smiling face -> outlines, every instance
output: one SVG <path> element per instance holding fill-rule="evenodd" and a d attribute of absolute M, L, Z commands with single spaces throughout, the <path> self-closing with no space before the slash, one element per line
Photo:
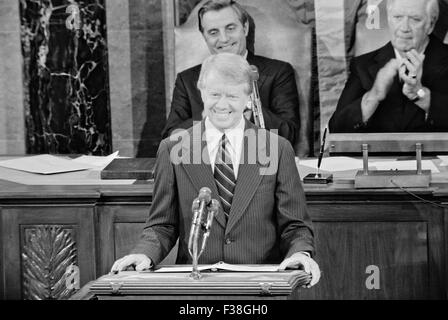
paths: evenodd
<path fill-rule="evenodd" d="M 425 0 L 395 0 L 388 6 L 388 15 L 389 27 L 391 34 L 392 44 L 398 51 L 405 52 L 415 49 L 420 52 L 421 52 L 425 44 L 428 40 L 428 36 L 432 31 L 434 27 L 434 23 L 428 15 L 426 7 L 427 4 Z"/>
<path fill-rule="evenodd" d="M 248 33 L 248 24 L 243 25 L 239 19 L 237 14 L 230 6 L 217 11 L 207 11 L 202 18 L 203 36 L 211 53 L 214 54 L 225 52 L 232 53 L 240 55 L 244 55 L 246 51 L 246 37 Z"/>
<path fill-rule="evenodd" d="M 247 84 L 243 83 L 237 84 L 229 79 L 220 75 L 217 71 L 211 70 L 204 79 L 205 86 L 201 90 L 201 94 L 204 105 L 205 114 L 217 129 L 221 130 L 230 129 L 236 127 L 242 118 L 246 105 L 249 100 L 249 96 Z"/>

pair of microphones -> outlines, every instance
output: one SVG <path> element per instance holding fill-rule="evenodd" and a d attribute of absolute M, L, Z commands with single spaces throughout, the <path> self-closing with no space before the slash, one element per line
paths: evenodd
<path fill-rule="evenodd" d="M 193 200 L 192 207 L 192 212 L 193 214 L 189 237 L 188 249 L 193 261 L 193 271 L 196 271 L 198 276 L 197 263 L 199 258 L 205 249 L 207 241 L 210 235 L 211 229 L 215 215 L 218 214 L 220 205 L 219 201 L 211 198 L 211 190 L 206 187 L 200 189 L 198 197 Z"/>

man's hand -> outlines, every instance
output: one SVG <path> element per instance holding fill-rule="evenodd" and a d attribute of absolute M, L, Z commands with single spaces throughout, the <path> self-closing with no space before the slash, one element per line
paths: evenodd
<path fill-rule="evenodd" d="M 116 273 L 120 271 L 123 271 L 130 266 L 135 266 L 135 270 L 138 271 L 142 271 L 148 269 L 150 269 L 152 262 L 146 255 L 142 254 L 130 254 L 116 261 L 113 265 L 111 269 L 111 273 Z"/>
<path fill-rule="evenodd" d="M 406 53 L 408 59 L 400 66 L 399 73 L 400 77 L 404 83 L 402 91 L 407 98 L 412 101 L 418 97 L 417 92 L 421 89 L 425 90 L 425 98 L 420 100 L 415 103 L 428 114 L 430 106 L 430 93 L 428 89 L 423 87 L 421 80 L 422 80 L 423 70 L 423 66 L 425 58 L 425 54 L 420 54 L 414 49 Z"/>
<path fill-rule="evenodd" d="M 299 268 L 303 269 L 306 273 L 311 274 L 312 278 L 310 283 L 305 287 L 309 288 L 315 285 L 319 281 L 321 273 L 318 265 L 312 258 L 301 252 L 297 252 L 292 255 L 288 258 L 284 259 L 282 263 L 280 264 L 279 269 L 281 272 L 287 268 Z"/>
<path fill-rule="evenodd" d="M 423 87 L 421 82 L 423 73 L 423 65 L 425 57 L 425 54 L 420 54 L 414 49 L 406 53 L 407 58 L 400 67 L 399 72 L 400 77 L 404 83 L 403 90 L 403 94 L 407 96 L 410 100 L 414 99 L 417 95 L 417 91 Z"/>
<path fill-rule="evenodd" d="M 371 90 L 373 95 L 379 102 L 383 101 L 386 97 L 394 81 L 394 79 L 397 74 L 399 70 L 399 63 L 397 59 L 391 59 L 377 74 L 372 90 Z"/>
<path fill-rule="evenodd" d="M 367 122 L 376 110 L 380 102 L 385 99 L 394 81 L 395 76 L 399 73 L 399 63 L 397 59 L 391 59 L 383 68 L 378 71 L 374 84 L 371 90 L 367 92 L 364 96 L 361 105 L 363 122 Z"/>

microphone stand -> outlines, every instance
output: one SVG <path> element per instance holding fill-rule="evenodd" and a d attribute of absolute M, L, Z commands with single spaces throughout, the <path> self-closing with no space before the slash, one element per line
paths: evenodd
<path fill-rule="evenodd" d="M 199 197 L 193 200 L 192 209 L 193 214 L 192 223 L 190 231 L 188 247 L 190 255 L 192 258 L 192 270 L 190 277 L 198 281 L 201 277 L 198 267 L 198 262 L 199 258 L 204 251 L 206 246 L 206 243 L 210 234 L 214 216 L 218 213 L 220 204 L 217 200 L 211 198 L 211 191 L 207 188 L 202 188 L 199 193 Z M 200 240 L 201 232 L 202 234 L 202 242 L 199 251 Z M 205 211 L 207 211 L 207 215 L 205 218 Z"/>

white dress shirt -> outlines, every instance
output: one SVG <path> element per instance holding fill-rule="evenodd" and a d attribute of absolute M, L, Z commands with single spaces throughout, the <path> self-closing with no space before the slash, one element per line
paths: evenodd
<path fill-rule="evenodd" d="M 231 129 L 227 129 L 223 131 L 217 129 L 207 117 L 205 120 L 205 134 L 210 162 L 213 173 L 214 171 L 216 157 L 223 134 L 225 134 L 229 142 L 230 143 L 226 145 L 226 149 L 230 154 L 236 180 L 238 175 L 238 170 L 240 162 L 244 132 L 245 122 L 243 116 L 237 126 Z"/>

